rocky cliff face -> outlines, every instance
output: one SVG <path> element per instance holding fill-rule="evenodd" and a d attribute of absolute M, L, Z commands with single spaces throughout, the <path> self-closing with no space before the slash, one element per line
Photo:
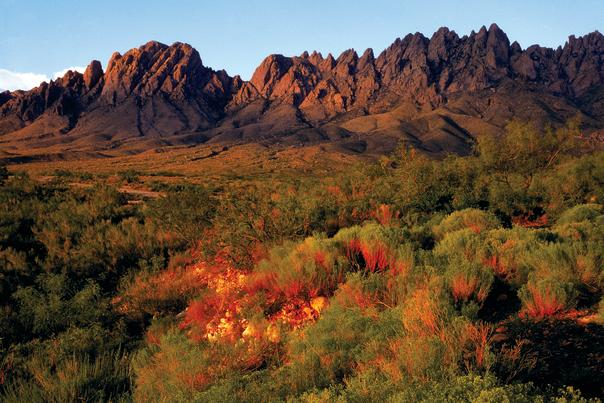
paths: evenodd
<path fill-rule="evenodd" d="M 159 120 L 174 119 L 181 124 L 175 125 L 179 131 L 213 126 L 221 116 L 233 90 L 239 89 L 232 86 L 235 81 L 223 71 L 214 71 L 204 66 L 197 51 L 187 44 L 177 43 L 169 46 L 156 42 L 150 42 L 139 48 L 133 49 L 122 55 L 116 52 L 109 61 L 105 73 L 98 61 L 92 61 L 83 74 L 70 71 L 62 78 L 42 85 L 28 92 L 3 93 L 0 97 L 0 134 L 25 128 L 44 115 L 68 116 L 70 124 L 59 129 L 63 133 L 78 128 L 80 114 L 92 115 L 101 113 L 111 117 L 112 112 L 131 112 L 139 123 L 138 128 L 122 127 L 123 132 L 136 131 L 138 135 L 146 135 L 145 131 L 141 132 L 140 121 L 147 120 L 153 126 Z M 84 122 L 88 127 L 94 122 Z"/>
<path fill-rule="evenodd" d="M 300 132 L 295 141 L 309 141 L 348 137 L 353 133 L 413 137 L 419 146 L 429 137 L 446 139 L 447 131 L 458 137 L 471 137 L 477 127 L 501 127 L 505 118 L 526 113 L 560 121 L 568 115 L 583 114 L 590 125 L 601 128 L 604 115 L 604 36 L 597 32 L 578 38 L 571 36 L 565 45 L 555 50 L 534 45 L 524 50 L 515 42 L 511 43 L 503 31 L 495 24 L 462 37 L 446 28 L 440 28 L 430 39 L 418 33 L 399 39 L 377 56 L 368 48 L 360 57 L 352 48 L 335 57 L 314 52 L 294 57 L 271 55 L 262 62 L 248 82 L 204 66 L 197 51 L 187 44 L 177 43 L 169 46 L 156 42 L 111 57 L 104 72 L 99 61 L 93 61 L 83 74 L 70 71 L 63 77 L 27 92 L 0 92 L 0 145 L 5 152 L 18 154 L 23 145 L 34 144 L 40 148 L 70 143 L 74 149 L 119 149 L 139 142 L 136 151 L 160 144 L 208 141 L 255 141 L 272 137 L 275 141 Z"/>
<path fill-rule="evenodd" d="M 534 46 L 523 51 L 517 43 L 510 44 L 508 36 L 494 23 L 488 30 L 484 27 L 478 32 L 460 38 L 456 33 L 442 27 L 429 39 L 418 33 L 397 40 L 375 59 L 370 48 L 360 58 L 354 50 L 345 51 L 335 60 L 330 54 L 326 59 L 314 52 L 310 57 L 307 52 L 298 57 L 287 58 L 279 55 L 271 55 L 258 67 L 250 82 L 256 91 L 254 96 L 291 103 L 314 116 L 317 108 L 329 116 L 355 108 L 368 108 L 388 93 L 396 94 L 396 100 L 408 99 L 420 105 L 439 106 L 451 93 L 480 91 L 497 85 L 504 80 L 512 80 L 522 83 L 536 83 L 553 94 L 576 99 L 583 97 L 592 89 L 604 83 L 604 36 L 597 31 L 579 39 L 571 37 L 565 46 L 556 50 Z M 249 97 L 237 96 L 235 103 L 249 102 Z M 249 89 L 241 88 L 249 94 Z"/>
<path fill-rule="evenodd" d="M 223 71 L 216 72 L 204 66 L 197 51 L 187 44 L 177 43 L 167 46 L 158 42 L 150 42 L 137 49 L 133 49 L 122 55 L 116 52 L 109 60 L 104 78 L 104 84 L 101 95 L 104 101 L 114 105 L 124 101 L 131 97 L 148 98 L 159 95 L 165 96 L 174 101 L 194 100 L 208 105 L 208 109 L 215 109 L 215 113 L 219 113 L 224 107 L 230 95 L 232 79 Z"/>

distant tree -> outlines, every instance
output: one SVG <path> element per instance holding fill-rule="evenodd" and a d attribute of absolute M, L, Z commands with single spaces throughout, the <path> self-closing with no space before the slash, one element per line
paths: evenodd
<path fill-rule="evenodd" d="M 521 175 L 524 179 L 524 188 L 530 187 L 534 176 L 538 171 L 551 167 L 559 162 L 563 156 L 576 149 L 580 131 L 579 119 L 572 119 L 565 126 L 555 130 L 549 128 L 543 132 L 538 131 L 531 123 L 515 121 L 508 124 L 504 135 L 487 135 L 479 137 L 477 148 L 480 160 L 485 170 L 498 173 L 505 183 L 509 175 Z"/>
<path fill-rule="evenodd" d="M 500 211 L 510 215 L 533 214 L 543 204 L 542 193 L 535 190 L 535 177 L 559 164 L 565 157 L 573 153 L 577 146 L 579 127 L 579 120 L 571 120 L 563 127 L 554 130 L 549 128 L 541 132 L 530 123 L 514 121 L 507 125 L 505 134 L 499 135 L 486 135 L 479 138 L 477 146 L 479 166 L 482 173 L 478 185 L 488 187 L 491 206 Z"/>

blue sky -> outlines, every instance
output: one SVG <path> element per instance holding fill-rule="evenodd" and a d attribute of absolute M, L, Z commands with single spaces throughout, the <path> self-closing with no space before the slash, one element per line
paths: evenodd
<path fill-rule="evenodd" d="M 382 0 L 361 1 L 347 0 L 321 0 L 173 1 L 106 0 L 102 1 L 0 0 L 0 88 L 19 85 L 23 87 L 44 78 L 50 78 L 70 67 L 86 66 L 91 59 L 98 59 L 105 65 L 113 51 L 123 52 L 153 39 L 169 44 L 178 41 L 190 43 L 200 52 L 204 64 L 216 69 L 225 68 L 230 75 L 239 74 L 246 80 L 265 56 L 271 53 L 290 55 L 315 50 L 336 55 L 351 47 L 360 52 L 371 46 L 377 54 L 399 37 L 418 31 L 430 36 L 439 26 L 448 26 L 462 35 L 495 21 L 507 34 L 511 41 L 517 40 L 524 48 L 536 43 L 552 47 L 562 46 L 570 34 L 581 35 L 596 30 L 604 31 L 604 0 L 510 0 L 506 1 Z M 19 76 L 27 72 L 33 76 Z"/>

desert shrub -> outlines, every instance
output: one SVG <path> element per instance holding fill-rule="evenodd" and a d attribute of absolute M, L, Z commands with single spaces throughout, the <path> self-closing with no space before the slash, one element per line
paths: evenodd
<path fill-rule="evenodd" d="M 555 234 L 563 238 L 578 241 L 597 240 L 604 239 L 604 215 L 599 215 L 591 221 L 584 221 L 572 223 L 560 224 L 553 227 L 552 230 Z"/>
<path fill-rule="evenodd" d="M 160 171 L 153 172 L 147 173 L 147 175 L 152 176 L 175 177 L 182 177 L 186 176 L 182 173 L 177 172 L 167 171 L 160 170 Z"/>
<path fill-rule="evenodd" d="M 437 257 L 457 257 L 472 261 L 478 259 L 484 242 L 484 235 L 478 234 L 469 229 L 462 229 L 448 234 L 436 244 L 433 250 L 433 255 Z"/>
<path fill-rule="evenodd" d="M 289 297 L 301 296 L 305 298 L 311 298 L 319 296 L 329 296 L 345 278 L 345 274 L 349 269 L 349 265 L 345 258 L 340 254 L 336 245 L 332 240 L 320 237 L 310 237 L 297 244 L 290 243 L 272 249 L 268 258 L 258 265 L 257 272 L 272 276 L 275 281 L 275 285 Z"/>
<path fill-rule="evenodd" d="M 510 320 L 518 314 L 532 319 L 571 320 L 594 310 L 603 293 L 604 216 L 599 205 L 604 197 L 602 153 L 573 157 L 571 126 L 544 135 L 525 124 L 512 123 L 505 137 L 480 136 L 476 155 L 433 160 L 406 148 L 376 164 L 360 164 L 332 177 L 307 177 L 285 173 L 202 178 L 207 185 L 151 184 L 167 195 L 132 206 L 118 190 L 107 185 L 69 189 L 68 179 L 91 179 L 68 172 L 56 173 L 66 179 L 41 184 L 21 173 L 0 180 L 0 288 L 0 392 L 3 400 L 129 400 L 226 401 L 545 401 L 549 399 L 581 400 L 572 389 L 561 391 L 510 382 L 520 372 L 541 385 L 548 382 L 522 367 L 542 364 L 532 356 L 522 356 L 524 344 L 508 345 L 513 321 L 522 331 L 551 321 Z M 138 172 L 126 172 L 120 180 L 138 181 Z M 189 247 L 192 258 L 169 258 Z M 130 395 L 129 380 L 134 381 L 135 393 Z"/>
<path fill-rule="evenodd" d="M 190 401 L 201 392 L 206 390 L 215 382 L 231 378 L 242 377 L 265 365 L 272 369 L 274 365 L 271 361 L 280 362 L 278 357 L 280 353 L 274 344 L 261 342 L 239 343 L 225 343 L 193 342 L 178 330 L 171 330 L 162 335 L 155 343 L 139 351 L 132 359 L 132 367 L 135 374 L 135 387 L 134 396 L 136 400 L 144 401 L 183 400 Z"/>
<path fill-rule="evenodd" d="M 360 361 L 368 360 L 367 354 L 369 349 L 367 344 L 375 340 L 382 344 L 396 334 L 396 324 L 400 325 L 400 320 L 385 313 L 379 314 L 374 311 L 365 311 L 358 308 L 342 306 L 336 301 L 328 308 L 317 322 L 304 330 L 304 337 L 292 339 L 290 357 L 295 359 L 287 369 L 292 385 L 292 391 L 297 394 L 315 388 L 322 388 L 341 382 L 347 377 L 353 374 Z"/>
<path fill-rule="evenodd" d="M 402 387 L 408 386 L 404 383 L 400 382 L 395 382 L 389 377 L 382 372 L 374 368 L 369 367 L 355 373 L 354 376 L 348 378 L 343 385 L 338 385 L 318 391 L 307 392 L 301 396 L 299 400 L 305 402 L 320 402 L 325 397 L 328 401 L 343 402 L 382 401 L 386 401 Z"/>
<path fill-rule="evenodd" d="M 548 279 L 554 279 L 570 288 L 575 288 L 583 282 L 598 282 L 599 272 L 598 266 L 601 256 L 599 256 L 602 252 L 597 249 L 597 244 L 593 244 L 596 248 L 595 250 L 589 250 L 588 245 L 582 243 L 568 242 L 549 243 L 544 244 L 524 256 L 523 259 L 530 270 L 533 278 Z"/>
<path fill-rule="evenodd" d="M 278 244 L 288 240 L 298 241 L 317 233 L 326 233 L 333 236 L 341 227 L 352 225 L 369 218 L 374 207 L 365 197 L 358 194 L 360 184 L 351 184 L 352 178 L 343 178 L 341 183 L 334 185 L 323 184 L 315 179 L 285 181 L 281 178 L 274 183 L 269 184 L 254 182 L 227 188 L 220 193 L 213 233 L 218 244 L 229 245 L 230 258 L 239 267 L 248 267 L 255 262 L 253 257 L 248 254 L 260 244 Z"/>
<path fill-rule="evenodd" d="M 27 334 L 31 337 L 46 337 L 66 329 L 71 325 L 85 326 L 103 320 L 108 313 L 107 301 L 102 298 L 100 288 L 97 284 L 90 282 L 74 294 L 74 285 L 66 276 L 52 274 L 38 277 L 36 286 L 23 288 L 14 293 L 13 298 L 17 304 L 21 324 L 27 330 Z"/>
<path fill-rule="evenodd" d="M 442 281 L 439 277 L 432 277 L 424 285 L 418 285 L 416 289 L 402 305 L 402 314 L 404 327 L 407 332 L 415 336 L 424 336 L 428 337 L 438 335 L 442 332 L 451 316 L 453 307 L 449 303 L 444 291 L 444 287 Z"/>
<path fill-rule="evenodd" d="M 581 204 L 573 207 L 563 213 L 557 220 L 557 224 L 561 224 L 576 223 L 583 221 L 593 221 L 597 217 L 603 214 L 602 206 L 598 204 Z"/>
<path fill-rule="evenodd" d="M 350 262 L 356 268 L 368 272 L 384 271 L 388 268 L 400 271 L 405 270 L 404 266 L 409 266 L 409 256 L 399 255 L 399 247 L 403 242 L 407 234 L 403 229 L 392 227 L 385 227 L 375 223 L 368 223 L 362 226 L 349 227 L 338 232 L 333 239 L 345 253 Z"/>
<path fill-rule="evenodd" d="M 584 155 L 578 158 L 568 161 L 542 177 L 543 185 L 547 192 L 547 197 L 549 201 L 550 205 L 549 209 L 552 213 L 557 214 L 576 205 L 586 203 L 601 203 L 604 199 L 604 165 L 602 152 L 597 152 L 592 154 Z"/>
<path fill-rule="evenodd" d="M 288 379 L 284 378 L 283 371 L 258 370 L 258 371 L 231 376 L 218 380 L 205 390 L 197 392 L 192 400 L 200 402 L 224 402 L 233 401 L 242 402 L 279 401 L 292 400 L 291 395 L 291 390 L 288 386 Z"/>
<path fill-rule="evenodd" d="M 604 272 L 603 268 L 604 260 L 604 237 L 600 240 L 589 240 L 585 242 L 572 242 L 570 246 L 574 260 L 574 271 L 577 277 L 577 281 L 581 287 L 585 288 L 585 291 L 596 295 L 604 290 Z"/>
<path fill-rule="evenodd" d="M 519 295 L 523 302 L 524 310 L 529 316 L 539 318 L 556 314 L 574 307 L 579 302 L 591 305 L 602 289 L 603 279 L 601 268 L 601 263 L 603 258 L 601 242 L 567 241 L 543 244 L 521 257 L 530 272 L 528 283 L 521 289 Z"/>
<path fill-rule="evenodd" d="M 574 289 L 561 282 L 554 279 L 530 279 L 528 283 L 521 288 L 518 293 L 522 303 L 522 314 L 530 318 L 537 319 L 541 319 L 555 315 L 573 307 L 575 302 L 575 294 Z"/>
<path fill-rule="evenodd" d="M 93 179 L 93 174 L 88 172 L 75 171 L 71 171 L 62 169 L 56 169 L 53 173 L 54 177 L 59 179 L 74 180 L 83 180 L 85 181 Z"/>
<path fill-rule="evenodd" d="M 42 357 L 33 357 L 28 364 L 28 369 L 31 374 L 31 379 L 26 380 L 22 379 L 7 385 L 2 401 L 12 402 L 33 401 L 60 402 L 73 401 L 116 401 L 125 398 L 130 390 L 130 374 L 129 357 L 119 352 L 105 353 L 94 358 L 90 357 L 73 357 L 62 362 L 56 366 L 49 366 L 47 361 Z"/>
<path fill-rule="evenodd" d="M 474 323 L 467 319 L 456 315 L 444 296 L 421 287 L 410 297 L 409 301 L 397 311 L 402 319 L 403 328 L 384 345 L 376 351 L 375 358 L 369 362 L 396 383 L 407 380 L 426 382 L 430 380 L 446 379 L 451 376 L 468 371 L 487 371 L 493 361 L 490 349 L 491 326 L 483 323 Z"/>
<path fill-rule="evenodd" d="M 8 400 L 23 396 L 36 400 L 116 400 L 129 393 L 129 373 L 127 359 L 116 359 L 113 368 L 108 357 L 136 346 L 142 323 L 125 320 L 119 312 L 114 311 L 111 301 L 123 276 L 148 265 L 152 260 L 163 266 L 173 242 L 157 235 L 155 227 L 147 222 L 136 207 L 128 206 L 124 197 L 111 187 L 98 184 L 89 189 L 71 189 L 58 182 L 38 184 L 18 174 L 0 190 L 0 248 L 2 296 L 0 349 L 3 357 L 1 372 L 2 392 Z M 119 377 L 125 388 L 113 385 Z"/>
<path fill-rule="evenodd" d="M 17 251 L 10 247 L 6 249 L 0 249 L 0 300 L 5 300 L 9 298 L 10 294 L 16 290 L 18 284 L 23 284 L 23 280 L 30 276 L 32 273 L 28 270 L 29 264 L 27 260 L 27 255 L 25 252 Z"/>
<path fill-rule="evenodd" d="M 163 255 L 169 242 L 164 242 L 156 232 L 156 227 L 151 224 L 145 223 L 141 224 L 138 219 L 131 217 L 114 224 L 109 221 L 101 221 L 84 227 L 75 231 L 58 234 L 51 229 L 51 223 L 47 222 L 38 235 L 46 248 L 47 257 L 43 264 L 47 270 L 55 272 L 64 271 L 69 265 L 69 273 L 75 277 L 84 278 L 94 277 L 103 286 L 114 287 L 119 281 L 120 276 L 137 267 L 141 260 L 151 259 L 156 255 Z"/>
<path fill-rule="evenodd" d="M 392 307 L 401 304 L 415 287 L 416 277 L 420 274 L 415 271 L 415 254 L 410 244 L 404 244 L 399 246 L 396 250 L 392 252 L 391 259 L 387 270 L 383 271 L 364 274 L 364 280 L 363 287 L 366 294 L 370 295 L 377 301 L 385 306 Z"/>
<path fill-rule="evenodd" d="M 344 387 L 335 387 L 307 392 L 290 401 L 294 402 L 315 403 L 324 401 L 343 402 L 354 401 L 425 402 L 488 402 L 499 401 L 519 403 L 524 402 L 558 401 L 563 402 L 587 402 L 580 392 L 570 387 L 557 390 L 550 388 L 544 391 L 530 383 L 502 384 L 492 373 L 482 376 L 474 374 L 458 376 L 453 376 L 446 380 L 433 380 L 429 382 L 407 381 L 395 383 L 375 373 L 364 373 L 347 381 Z"/>
<path fill-rule="evenodd" d="M 541 242 L 535 231 L 529 230 L 519 227 L 515 227 L 511 229 L 500 229 L 489 231 L 485 237 L 484 243 L 478 247 L 477 259 L 484 265 L 492 269 L 495 275 L 514 286 L 519 286 L 526 283 L 528 274 L 530 270 L 524 258 L 540 247 Z"/>
<path fill-rule="evenodd" d="M 464 229 L 469 229 L 473 232 L 478 233 L 497 228 L 500 226 L 498 219 L 491 213 L 475 209 L 464 209 L 466 210 L 456 211 L 445 218 L 437 225 L 433 229 L 435 236 L 439 239 L 444 238 L 447 234 Z"/>
<path fill-rule="evenodd" d="M 176 332 L 171 332 L 162 337 L 159 346 L 155 345 L 148 346 L 135 354 L 132 359 L 132 368 L 136 377 L 134 395 L 135 399 L 140 401 L 183 400 L 190 400 L 193 394 L 207 386 L 209 382 L 219 375 L 222 368 L 213 365 L 210 355 L 204 344 L 192 343 L 183 335 Z"/>
<path fill-rule="evenodd" d="M 502 384 L 494 375 L 479 376 L 471 373 L 471 375 L 457 376 L 445 381 L 433 381 L 422 384 L 418 383 L 411 384 L 404 388 L 400 388 L 400 392 L 390 397 L 391 402 L 432 402 L 436 401 L 475 402 L 492 402 L 496 401 L 515 402 L 567 401 L 572 402 L 586 402 L 579 392 L 570 388 L 557 391 L 549 390 L 545 392 L 530 383 Z"/>
<path fill-rule="evenodd" d="M 393 202 L 399 209 L 403 217 L 408 215 L 421 214 L 437 211 L 450 212 L 453 204 L 473 203 L 469 200 L 466 186 L 468 177 L 467 170 L 462 168 L 456 170 L 450 159 L 443 162 L 435 161 L 421 155 L 417 154 L 409 157 L 404 157 L 397 161 L 398 167 L 393 173 L 392 180 L 394 186 Z"/>
<path fill-rule="evenodd" d="M 539 208 L 543 203 L 544 196 L 538 183 L 535 179 L 540 173 L 557 165 L 571 154 L 576 147 L 576 139 L 579 133 L 579 124 L 575 121 L 569 121 L 566 126 L 553 130 L 540 131 L 530 123 L 512 121 L 507 125 L 505 135 L 489 135 L 479 136 L 477 149 L 479 161 L 486 177 L 489 181 L 489 206 L 510 216 L 529 214 Z"/>
<path fill-rule="evenodd" d="M 177 267 L 155 272 L 144 272 L 138 273 L 130 280 L 122 286 L 122 290 L 113 303 L 120 312 L 136 315 L 145 314 L 153 316 L 171 314 L 177 314 L 185 308 L 188 301 L 198 294 L 206 285 L 205 279 L 197 273 L 194 267 Z"/>
<path fill-rule="evenodd" d="M 481 264 L 467 261 L 466 259 L 450 259 L 446 269 L 445 275 L 447 283 L 454 300 L 458 304 L 466 303 L 471 300 L 476 301 L 481 304 L 485 301 L 489 293 L 494 277 L 493 272 Z"/>
<path fill-rule="evenodd" d="M 180 238 L 191 244 L 205 237 L 204 232 L 211 224 L 216 212 L 216 205 L 217 201 L 211 191 L 205 187 L 197 186 L 187 186 L 173 191 L 167 192 L 166 196 L 158 198 L 149 203 L 149 208 L 148 215 L 153 218 L 159 227 L 174 234 Z"/>
<path fill-rule="evenodd" d="M 140 181 L 139 177 L 141 173 L 135 170 L 131 169 L 128 170 L 119 172 L 119 178 L 127 183 L 136 183 Z"/>

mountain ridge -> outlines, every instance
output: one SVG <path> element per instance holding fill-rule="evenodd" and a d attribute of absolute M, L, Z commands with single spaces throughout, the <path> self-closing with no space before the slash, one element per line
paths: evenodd
<path fill-rule="evenodd" d="M 140 152 L 161 146 L 208 143 L 234 144 L 253 142 L 290 145 L 329 142 L 339 144 L 343 152 L 379 154 L 391 150 L 403 139 L 429 154 L 467 153 L 474 138 L 484 132 L 498 132 L 511 118 L 530 119 L 539 124 L 560 124 L 570 117 L 580 116 L 587 131 L 604 128 L 604 36 L 597 31 L 581 37 L 570 36 L 565 45 L 554 49 L 533 45 L 523 50 L 517 42 L 510 43 L 507 36 L 495 23 L 463 37 L 443 26 L 429 38 L 418 32 L 396 40 L 376 57 L 370 48 L 360 55 L 351 48 L 336 57 L 315 52 L 290 57 L 274 54 L 266 57 L 248 81 L 205 66 L 198 52 L 189 45 L 177 42 L 169 46 L 153 41 L 122 54 L 114 52 L 104 72 L 99 61 L 92 61 L 83 73 L 69 71 L 62 77 L 31 90 L 0 93 L 0 158 L 10 161 L 62 158 L 66 155 L 90 155 L 107 156 Z"/>

